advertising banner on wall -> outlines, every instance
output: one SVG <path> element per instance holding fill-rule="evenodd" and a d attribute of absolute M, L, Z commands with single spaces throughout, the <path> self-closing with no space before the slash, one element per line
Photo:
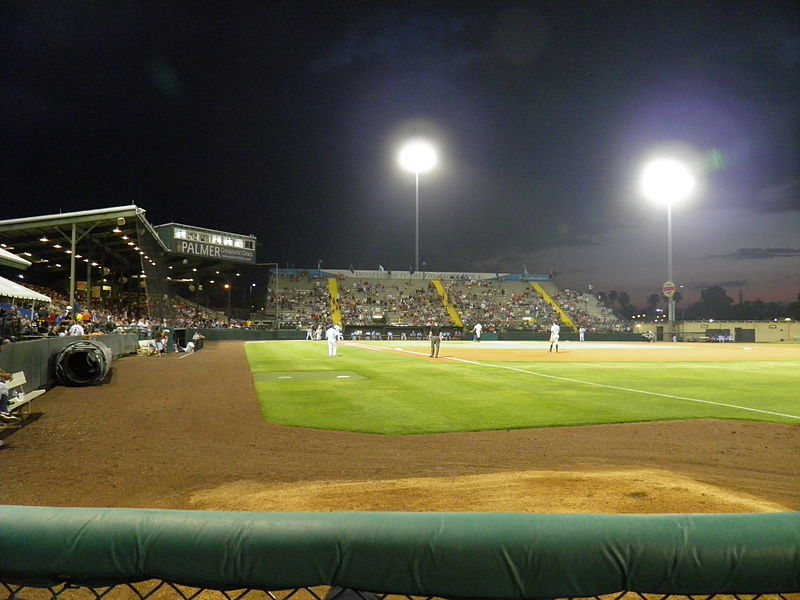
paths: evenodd
<path fill-rule="evenodd" d="M 227 260 L 231 261 L 251 264 L 255 264 L 255 251 L 243 248 L 224 246 L 193 241 L 181 240 L 173 240 L 174 244 L 173 252 L 197 257 L 208 258 L 216 260 Z"/>

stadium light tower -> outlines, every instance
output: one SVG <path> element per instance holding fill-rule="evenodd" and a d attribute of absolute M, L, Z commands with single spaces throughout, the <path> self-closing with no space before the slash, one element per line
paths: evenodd
<path fill-rule="evenodd" d="M 672 205 L 686 200 L 695 192 L 697 182 L 695 176 L 688 164 L 681 160 L 673 157 L 663 157 L 653 159 L 646 163 L 642 172 L 641 181 L 642 192 L 648 199 L 666 205 L 667 209 L 667 279 L 662 287 L 662 292 L 668 299 L 668 328 L 671 335 L 674 331 L 675 309 L 674 294 L 677 290 L 673 277 L 672 236 Z"/>
<path fill-rule="evenodd" d="M 425 173 L 435 168 L 438 162 L 438 157 L 437 152 L 433 145 L 424 140 L 417 139 L 407 142 L 401 149 L 399 155 L 399 164 L 405 170 L 415 174 L 415 272 L 419 272 L 419 177 L 421 173 Z"/>

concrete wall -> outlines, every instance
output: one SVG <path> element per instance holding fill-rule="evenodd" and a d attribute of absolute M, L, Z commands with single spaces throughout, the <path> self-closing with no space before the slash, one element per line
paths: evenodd
<path fill-rule="evenodd" d="M 707 341 L 709 331 L 727 330 L 731 335 L 735 335 L 737 329 L 754 331 L 755 343 L 795 343 L 800 342 L 800 323 L 796 321 L 681 321 L 675 323 L 675 331 L 679 341 L 695 341 L 702 342 Z M 642 323 L 637 326 L 637 332 L 651 331 L 656 334 L 658 327 L 663 327 L 665 341 L 669 337 L 667 332 L 668 328 L 666 323 Z"/>

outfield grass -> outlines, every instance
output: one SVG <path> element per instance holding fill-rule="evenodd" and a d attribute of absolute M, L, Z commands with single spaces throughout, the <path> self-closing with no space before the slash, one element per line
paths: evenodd
<path fill-rule="evenodd" d="M 265 420 L 276 424 L 323 429 L 385 434 L 408 434 L 474 431 L 707 418 L 767 421 L 800 425 L 800 372 L 797 362 L 603 362 L 484 362 L 477 364 L 426 360 L 391 349 L 399 344 L 385 345 L 383 351 L 347 345 L 336 359 L 328 359 L 326 344 L 307 342 L 247 343 L 246 350 Z M 410 351 L 426 352 L 426 345 L 405 344 Z"/>

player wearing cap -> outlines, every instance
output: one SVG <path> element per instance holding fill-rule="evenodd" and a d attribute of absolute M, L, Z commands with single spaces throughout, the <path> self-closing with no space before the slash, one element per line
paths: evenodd
<path fill-rule="evenodd" d="M 554 322 L 550 329 L 550 345 L 549 352 L 553 352 L 553 347 L 555 346 L 556 353 L 558 353 L 558 346 L 560 331 L 560 326 Z"/>

